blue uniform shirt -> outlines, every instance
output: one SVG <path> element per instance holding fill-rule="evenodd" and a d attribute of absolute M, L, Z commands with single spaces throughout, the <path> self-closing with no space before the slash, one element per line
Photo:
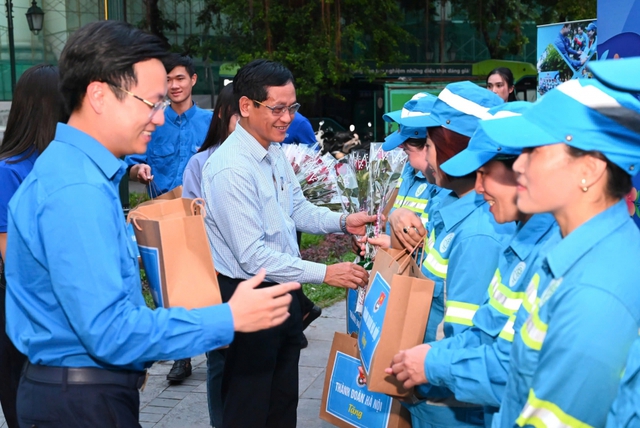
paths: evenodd
<path fill-rule="evenodd" d="M 429 183 L 421 172 L 416 170 L 407 162 L 404 167 L 400 178 L 397 183 L 398 193 L 391 209 L 389 215 L 398 208 L 406 208 L 420 216 L 422 222 L 426 230 L 428 219 L 428 212 L 427 208 L 430 197 L 437 186 Z M 387 234 L 391 234 L 390 225 L 387 223 Z"/>
<path fill-rule="evenodd" d="M 7 233 L 7 225 L 8 205 L 10 200 L 22 182 L 32 169 L 35 162 L 38 156 L 38 151 L 34 149 L 33 153 L 23 160 L 13 163 L 15 161 L 23 158 L 24 153 L 15 156 L 0 160 L 0 183 L 3 183 L 0 187 L 0 233 Z"/>
<path fill-rule="evenodd" d="M 71 367 L 95 367 L 140 370 L 157 360 L 171 360 L 193 356 L 229 343 L 233 340 L 233 319 L 228 303 L 190 311 L 180 308 L 152 310 L 146 307 L 142 294 L 134 242 L 128 237 L 119 199 L 118 183 L 126 171 L 126 164 L 114 156 L 100 143 L 86 134 L 68 125 L 58 124 L 55 138 L 42 155 L 9 204 L 9 223 L 6 270 L 7 284 L 6 307 L 8 335 L 16 347 L 34 364 Z"/>
<path fill-rule="evenodd" d="M 538 298 L 533 309 L 516 333 L 512 349 L 509 378 L 500 411 L 494 419 L 493 425 L 501 427 L 524 426 L 604 426 L 620 383 L 628 352 L 638 333 L 640 322 L 640 290 L 636 281 L 640 274 L 640 232 L 629 217 L 625 201 L 621 201 L 577 228 L 558 243 L 547 255 L 539 272 Z"/>
<path fill-rule="evenodd" d="M 619 389 L 618 395 L 613 404 L 607 419 L 607 428 L 640 428 L 640 339 L 636 339 L 630 351 L 625 370 Z"/>
<path fill-rule="evenodd" d="M 180 116 L 170 107 L 165 110 L 165 121 L 164 125 L 156 129 L 148 146 L 146 154 L 129 156 L 125 159 L 128 165 L 147 163 L 151 168 L 151 174 L 155 177 L 149 186 L 149 195 L 154 197 L 167 192 L 182 184 L 184 170 L 191 156 L 195 154 L 204 141 L 211 123 L 213 112 L 198 108 L 195 104 Z"/>
<path fill-rule="evenodd" d="M 435 282 L 434 294 L 425 336 L 425 342 L 452 336 L 473 326 L 473 318 L 477 309 L 485 300 L 488 285 L 491 281 L 503 249 L 512 238 L 516 228 L 514 222 L 502 225 L 496 223 L 483 196 L 472 191 L 458 199 L 449 195 L 435 212 L 431 211 L 427 252 L 422 268 L 423 273 Z M 426 384 L 417 388 L 420 395 L 432 397 L 440 401 L 447 399 L 446 404 L 426 402 L 409 407 L 415 426 L 466 426 L 461 423 L 465 422 L 470 426 L 483 424 L 483 412 L 482 408 L 454 402 L 451 391 L 441 388 L 436 391 Z"/>
<path fill-rule="evenodd" d="M 516 313 L 526 296 L 526 287 L 535 271 L 534 266 L 541 250 L 552 237 L 559 237 L 559 229 L 553 217 L 549 214 L 538 214 L 531 217 L 528 222 L 519 228 L 516 235 L 501 255 L 484 303 L 473 316 L 473 327 L 444 340 L 431 343 L 432 347 L 425 362 L 425 374 L 431 385 L 447 387 L 453 392 L 458 400 L 488 406 L 497 407 L 502 399 L 507 379 L 510 349 L 513 338 L 513 324 Z M 485 408 L 485 419 L 498 409 Z"/>
<path fill-rule="evenodd" d="M 300 144 L 311 145 L 315 144 L 317 140 L 311 124 L 308 119 L 298 112 L 294 116 L 287 130 L 287 134 L 285 138 L 282 142 L 282 144 Z"/>

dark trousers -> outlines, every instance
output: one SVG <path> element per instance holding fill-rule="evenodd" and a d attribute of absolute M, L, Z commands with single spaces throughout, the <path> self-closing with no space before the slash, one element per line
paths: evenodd
<path fill-rule="evenodd" d="M 314 302 L 309 299 L 303 292 L 302 287 L 296 292 L 300 294 L 298 295 L 301 307 L 302 314 L 303 316 L 308 313 L 313 309 Z M 297 231 L 297 241 L 299 248 L 301 244 L 301 238 L 302 232 Z"/>
<path fill-rule="evenodd" d="M 222 396 L 224 404 L 222 428 L 250 427 L 255 428 L 296 428 L 298 395 L 298 364 L 299 360 L 302 322 L 298 293 L 293 292 L 289 311 L 291 315 L 281 326 L 253 333 L 237 333 L 227 352 L 222 383 Z M 227 303 L 241 280 L 229 278 L 219 274 L 218 279 L 223 301 Z M 272 283 L 262 283 L 259 288 L 275 285 Z"/>
<path fill-rule="evenodd" d="M 20 428 L 83 428 L 90 427 L 119 428 L 140 427 L 139 421 L 139 394 L 137 389 L 116 385 L 89 385 L 53 384 L 36 382 L 28 379 L 23 376 L 20 381 L 17 406 Z"/>
<path fill-rule="evenodd" d="M 5 297 L 4 278 L 0 278 L 0 401 L 6 422 L 9 428 L 15 428 L 19 427 L 16 410 L 16 400 L 21 371 L 26 357 L 19 352 L 7 336 L 5 328 L 6 323 L 5 312 Z"/>

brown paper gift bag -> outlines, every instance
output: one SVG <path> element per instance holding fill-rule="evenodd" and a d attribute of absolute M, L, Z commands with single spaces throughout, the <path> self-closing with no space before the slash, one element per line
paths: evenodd
<path fill-rule="evenodd" d="M 203 219 L 204 213 L 204 201 L 200 199 L 187 199 L 179 198 L 137 207 L 128 214 L 128 221 L 133 223 L 135 235 L 154 301 L 158 307 L 183 307 L 189 309 L 204 307 L 221 303 L 221 296 Z"/>
<path fill-rule="evenodd" d="M 358 368 L 360 364 L 357 346 L 357 339 L 342 333 L 335 332 L 333 341 L 327 364 L 320 413 L 320 418 L 338 427 L 345 428 L 359 427 L 364 428 L 407 428 L 411 426 L 409 413 L 397 400 L 383 394 L 370 392 L 359 375 Z"/>
<path fill-rule="evenodd" d="M 178 199 L 182 197 L 182 193 L 183 187 L 181 185 L 161 195 L 139 204 L 134 208 L 161 203 L 168 200 Z"/>
<path fill-rule="evenodd" d="M 412 389 L 405 389 L 395 376 L 385 374 L 384 369 L 388 368 L 393 356 L 401 350 L 410 348 L 422 344 L 429 315 L 434 287 L 434 282 L 426 278 L 411 255 L 403 250 L 380 249 L 377 253 L 371 273 L 359 333 L 358 345 L 363 365 L 367 374 L 367 383 L 369 390 L 399 397 L 408 397 L 412 395 Z"/>

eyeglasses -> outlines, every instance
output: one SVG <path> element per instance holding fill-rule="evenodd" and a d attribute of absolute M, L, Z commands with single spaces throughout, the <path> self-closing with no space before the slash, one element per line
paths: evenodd
<path fill-rule="evenodd" d="M 151 108 L 151 111 L 149 115 L 149 118 L 153 117 L 157 112 L 165 110 L 167 106 L 169 106 L 171 102 L 169 99 L 164 99 L 155 103 L 147 100 L 123 88 L 118 86 L 112 85 L 113 87 L 118 89 L 129 95 L 142 102 Z"/>
<path fill-rule="evenodd" d="M 276 106 L 269 106 L 260 102 L 256 100 L 253 100 L 254 102 L 267 108 L 271 110 L 274 116 L 282 116 L 287 109 L 290 115 L 291 116 L 295 115 L 301 106 L 299 103 L 295 103 L 289 106 L 284 106 L 280 105 Z"/>

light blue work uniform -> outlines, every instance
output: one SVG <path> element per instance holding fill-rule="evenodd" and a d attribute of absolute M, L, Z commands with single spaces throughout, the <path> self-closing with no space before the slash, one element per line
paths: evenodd
<path fill-rule="evenodd" d="M 607 428 L 640 428 L 640 339 L 636 339 L 631 348 L 626 365 L 625 371 L 622 379 L 617 397 L 612 406 L 607 419 Z"/>
<path fill-rule="evenodd" d="M 618 390 L 629 349 L 637 337 L 640 324 L 640 289 L 636 280 L 640 275 L 640 232 L 629 217 L 625 201 L 620 201 L 575 229 L 547 253 L 538 275 L 534 276 L 539 282 L 537 303 L 515 335 L 511 357 L 509 379 L 499 413 L 494 416 L 493 427 L 533 426 L 538 427 L 603 427 Z"/>
<path fill-rule="evenodd" d="M 135 155 L 127 156 L 125 160 L 129 166 L 142 163 L 147 164 L 151 167 L 151 174 L 155 177 L 148 187 L 148 193 L 152 198 L 182 185 L 183 174 L 189 160 L 197 151 L 204 142 L 214 113 L 197 107 L 194 102 L 191 108 L 179 115 L 169 106 L 165 111 L 165 123 L 154 131 L 150 142 L 144 155 Z"/>
<path fill-rule="evenodd" d="M 437 186 L 430 184 L 422 173 L 416 170 L 407 162 L 405 165 L 400 178 L 397 183 L 398 193 L 391 209 L 389 215 L 398 208 L 405 208 L 413 212 L 420 217 L 421 221 L 426 230 L 428 219 L 428 214 L 427 207 L 429 203 L 429 198 Z M 391 234 L 390 226 L 387 222 L 387 234 Z"/>
<path fill-rule="evenodd" d="M 508 372 L 510 351 L 513 338 L 513 325 L 516 313 L 527 296 L 527 286 L 535 270 L 536 262 L 549 241 L 558 240 L 560 236 L 559 229 L 552 215 L 548 214 L 536 214 L 530 218 L 528 222 L 518 227 L 516 235 L 502 254 L 490 285 L 485 303 L 477 310 L 473 318 L 473 327 L 446 339 L 431 343 L 432 347 L 425 362 L 425 373 L 430 385 L 449 388 L 458 400 L 485 406 L 485 424 L 490 425 L 492 415 L 496 412 L 504 393 Z"/>
<path fill-rule="evenodd" d="M 437 210 L 432 212 L 429 224 L 427 252 L 422 268 L 423 273 L 435 282 L 434 294 L 425 337 L 425 342 L 452 336 L 473 326 L 473 317 L 480 304 L 485 301 L 487 286 L 491 281 L 503 249 L 513 236 L 516 228 L 514 223 L 500 225 L 496 223 L 484 198 L 473 190 L 459 199 L 449 194 Z M 452 426 L 477 426 L 483 424 L 483 411 L 481 407 L 458 402 L 450 390 L 442 390 L 435 394 L 433 389 L 428 386 L 423 390 L 420 386 L 416 388 L 419 395 L 429 397 L 429 401 L 408 406 L 412 416 L 413 428 Z"/>
<path fill-rule="evenodd" d="M 9 203 L 6 268 L 7 290 L 6 298 L 7 334 L 18 350 L 27 356 L 31 363 L 48 366 L 85 367 L 139 371 L 149 366 L 155 361 L 191 357 L 230 343 L 234 336 L 233 316 L 228 304 L 189 310 L 178 308 L 152 310 L 146 307 L 142 294 L 135 242 L 130 239 L 122 213 L 118 190 L 120 180 L 126 172 L 126 164 L 117 158 L 96 140 L 76 128 L 58 123 L 54 140 L 36 161 L 34 167 Z"/>

